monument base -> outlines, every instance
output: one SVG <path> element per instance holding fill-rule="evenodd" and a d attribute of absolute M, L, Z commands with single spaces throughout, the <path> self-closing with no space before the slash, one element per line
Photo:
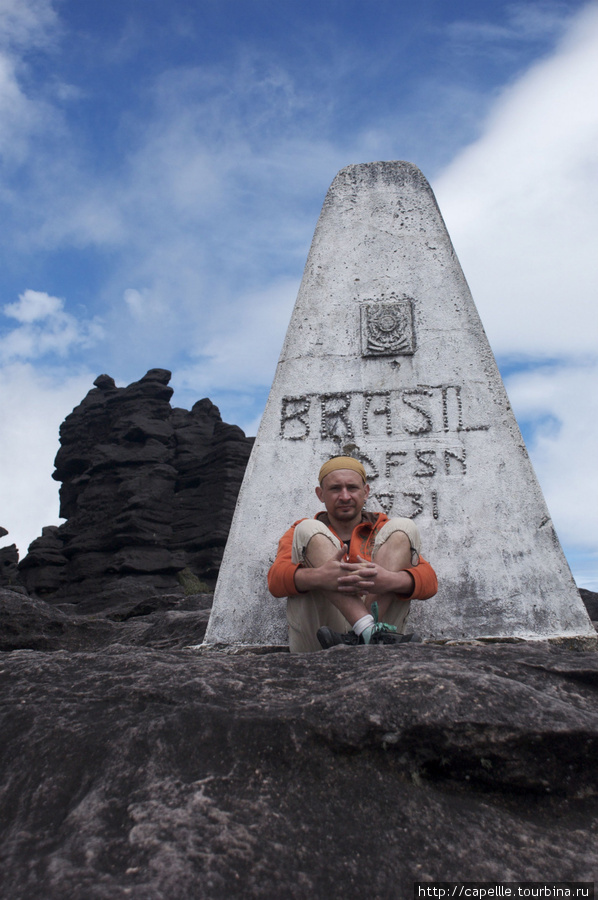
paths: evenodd
<path fill-rule="evenodd" d="M 463 645 L 504 644 L 544 645 L 548 644 L 579 652 L 598 652 L 598 632 L 594 635 L 581 634 L 565 636 L 551 636 L 542 638 L 534 637 L 481 637 L 466 639 L 423 639 L 421 643 L 412 646 L 431 645 L 445 645 L 450 646 Z M 200 653 L 221 653 L 233 656 L 239 655 L 264 655 L 272 653 L 290 653 L 289 645 L 227 644 L 219 644 L 203 643 L 185 648 Z M 338 645 L 343 651 L 348 650 L 352 651 L 356 649 L 347 645 Z"/>
<path fill-rule="evenodd" d="M 280 652 L 289 653 L 289 646 L 284 644 L 276 645 L 244 644 L 233 643 L 229 644 L 220 643 L 216 644 L 208 643 L 204 643 L 187 647 L 185 649 L 197 651 L 201 653 L 212 652 L 223 653 L 229 655 L 244 655 L 248 654 L 261 655 Z"/>

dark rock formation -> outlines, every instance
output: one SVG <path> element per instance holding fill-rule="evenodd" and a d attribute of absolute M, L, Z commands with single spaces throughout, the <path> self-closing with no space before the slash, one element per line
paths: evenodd
<path fill-rule="evenodd" d="M 25 591 L 18 568 L 19 556 L 18 550 L 15 543 L 6 547 L 0 548 L 0 587 L 9 587 L 15 590 Z M 8 533 L 3 527 L 0 531 L 0 537 Z"/>
<path fill-rule="evenodd" d="M 580 588 L 579 592 L 585 605 L 591 620 L 598 625 L 598 593 L 590 591 L 586 589 Z"/>
<path fill-rule="evenodd" d="M 211 583 L 216 577 L 252 442 L 238 427 L 223 423 L 217 408 L 207 398 L 196 403 L 191 411 L 171 408 L 170 372 L 153 368 L 139 381 L 120 389 L 107 374 L 96 379 L 95 386 L 62 425 L 53 478 L 61 482 L 59 514 L 67 520 L 63 526 L 45 528 L 20 565 L 20 577 L 30 593 L 57 601 L 84 599 L 104 592 L 108 585 L 126 576 L 136 576 L 140 590 L 159 588 L 167 591 L 177 584 L 176 574 L 186 568 Z"/>
<path fill-rule="evenodd" d="M 141 600 L 136 590 L 136 580 L 134 575 L 108 587 L 103 595 L 101 612 L 86 612 L 84 603 L 59 605 L 15 591 L 0 588 L 0 651 L 26 650 L 47 651 L 63 650 L 92 652 L 104 649 L 113 643 L 177 649 L 202 643 L 210 613 L 212 593 L 186 595 L 180 587 L 169 593 L 152 594 L 148 589 Z M 88 606 L 95 608 L 98 602 L 94 599 Z"/>
<path fill-rule="evenodd" d="M 142 611 L 119 621 L 84 616 L 68 617 L 41 601 L 11 600 L 3 590 L 0 596 L 20 630 L 20 647 L 31 646 L 45 629 L 45 648 L 4 653 L 0 669 L 1 713 L 0 863 L 4 895 L 12 900 L 109 900 L 123 896 L 145 900 L 204 898 L 412 898 L 414 881 L 595 881 L 598 874 L 598 653 L 540 644 L 404 645 L 400 647 L 342 648 L 314 655 L 223 656 L 182 649 L 194 634 L 184 616 L 198 616 L 199 597 L 178 600 L 165 612 Z M 85 627 L 89 644 L 102 652 L 75 651 Z"/>

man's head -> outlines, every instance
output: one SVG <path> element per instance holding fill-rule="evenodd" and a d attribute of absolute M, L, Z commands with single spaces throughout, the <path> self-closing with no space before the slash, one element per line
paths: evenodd
<path fill-rule="evenodd" d="M 358 461 L 350 457 L 334 457 L 326 462 L 320 469 L 319 478 L 320 484 L 316 489 L 316 493 L 320 501 L 325 504 L 327 512 L 332 518 L 342 522 L 349 522 L 360 517 L 363 507 L 370 492 L 370 488 L 366 481 L 366 474 L 363 465 Z"/>
<path fill-rule="evenodd" d="M 352 470 L 356 472 L 360 475 L 363 482 L 366 483 L 366 473 L 363 464 L 354 458 L 345 456 L 337 456 L 328 460 L 321 466 L 318 479 L 321 486 L 324 479 L 328 474 L 336 470 L 345 469 Z"/>

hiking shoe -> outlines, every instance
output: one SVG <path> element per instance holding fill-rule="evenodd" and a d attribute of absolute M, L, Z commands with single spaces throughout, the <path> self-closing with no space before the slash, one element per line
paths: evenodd
<path fill-rule="evenodd" d="M 422 642 L 421 636 L 416 633 L 404 634 L 398 633 L 396 627 L 385 623 L 378 623 L 373 628 L 369 644 L 399 644 L 409 642 L 415 643 Z M 317 633 L 318 640 L 323 649 L 329 649 L 334 646 L 341 644 L 352 646 L 365 646 L 365 642 L 362 636 L 357 636 L 353 630 L 346 633 L 339 633 L 325 626 L 319 629 Z"/>
<path fill-rule="evenodd" d="M 397 632 L 396 626 L 390 626 L 385 623 L 381 623 L 374 626 L 369 643 L 372 644 L 400 644 L 409 642 L 414 643 L 422 642 L 421 636 L 416 633 L 403 634 Z"/>
<path fill-rule="evenodd" d="M 363 645 L 363 641 L 356 635 L 354 631 L 350 631 L 347 633 L 339 633 L 326 626 L 324 626 L 318 629 L 317 634 L 318 641 L 324 650 L 340 644 L 351 645 Z"/>

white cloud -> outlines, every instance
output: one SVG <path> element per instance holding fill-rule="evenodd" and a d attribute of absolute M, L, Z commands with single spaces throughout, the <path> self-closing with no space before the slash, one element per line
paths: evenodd
<path fill-rule="evenodd" d="M 64 300 L 39 291 L 27 290 L 19 296 L 18 303 L 6 304 L 3 309 L 5 316 L 14 318 L 22 324 L 0 337 L 0 362 L 5 363 L 17 360 L 37 359 L 51 353 L 65 357 L 73 348 L 90 346 L 103 337 L 103 331 L 99 320 L 80 321 L 74 316 L 64 310 Z"/>
<path fill-rule="evenodd" d="M 36 46 L 45 45 L 56 28 L 58 21 L 51 0 L 0 0 L 0 44 L 12 46 L 32 45 Z"/>
<path fill-rule="evenodd" d="M 88 373 L 73 374 L 59 369 L 50 374 L 38 371 L 29 363 L 15 363 L 0 369 L 0 456 L 2 463 L 0 470 L 0 496 L 2 500 L 0 524 L 10 532 L 2 541 L 2 547 L 16 542 L 22 559 L 30 542 L 40 535 L 43 526 L 59 523 L 58 484 L 52 480 L 53 461 L 59 446 L 59 425 L 91 388 L 95 376 Z"/>
<path fill-rule="evenodd" d="M 28 140 L 38 123 L 45 118 L 45 109 L 43 104 L 28 99 L 21 89 L 17 77 L 13 60 L 0 50 L 0 159 L 5 162 L 10 161 L 22 161 L 27 151 Z"/>
<path fill-rule="evenodd" d="M 129 288 L 124 291 L 123 298 L 127 307 L 135 319 L 142 321 L 147 321 L 148 317 L 152 318 L 164 315 L 168 310 L 168 304 L 160 297 L 145 288 L 141 290 Z"/>
<path fill-rule="evenodd" d="M 29 324 L 37 320 L 54 317 L 62 312 L 64 305 L 64 299 L 51 296 L 44 292 L 40 292 L 29 289 L 19 296 L 19 302 L 5 305 L 4 310 L 5 315 L 16 319 L 20 322 Z"/>
<path fill-rule="evenodd" d="M 560 34 L 567 19 L 570 14 L 561 3 L 541 2 L 525 2 L 523 3 L 513 3 L 506 8 L 506 20 L 502 23 L 485 21 L 459 20 L 449 23 L 446 30 L 451 39 L 457 41 L 471 53 L 487 53 L 487 44 L 500 45 L 528 42 Z"/>
<path fill-rule="evenodd" d="M 57 26 L 57 18 L 50 0 L 0 0 L 0 160 L 6 163 L 22 163 L 29 153 L 31 136 L 52 127 L 59 118 L 54 110 L 42 100 L 29 97 L 21 85 L 18 75 L 26 69 L 21 50 L 34 47 L 39 48 L 50 43 Z"/>
<path fill-rule="evenodd" d="M 598 140 L 598 5 L 592 4 L 578 16 L 553 56 L 535 65 L 501 96 L 491 113 L 481 138 L 460 154 L 435 183 L 435 192 L 494 350 L 500 355 L 515 354 L 547 358 L 596 351 L 595 305 L 598 288 L 598 158 L 596 154 Z"/>
<path fill-rule="evenodd" d="M 460 153 L 433 186 L 495 354 L 521 367 L 505 381 L 516 414 L 527 435 L 530 454 L 560 538 L 567 549 L 578 583 L 598 589 L 598 476 L 595 463 L 598 447 L 598 374 L 596 310 L 598 287 L 598 98 L 598 5 L 591 3 L 574 18 L 554 54 L 535 64 L 497 99 L 480 138 Z"/>
<path fill-rule="evenodd" d="M 177 369 L 173 379 L 174 387 L 180 389 L 193 389 L 200 392 L 239 390 L 244 393 L 255 387 L 270 387 L 299 286 L 299 280 L 288 279 L 276 282 L 260 291 L 251 292 L 240 297 L 232 317 L 229 309 L 220 309 L 212 324 L 211 333 L 207 337 L 197 334 L 196 355 L 199 359 L 188 366 Z"/>
<path fill-rule="evenodd" d="M 596 465 L 598 439 L 598 360 L 590 360 L 572 364 L 551 365 L 511 375 L 505 383 L 518 420 L 535 425 L 534 437 L 528 447 L 557 531 L 563 543 L 574 544 L 582 548 L 595 549 L 598 532 L 598 473 Z"/>

